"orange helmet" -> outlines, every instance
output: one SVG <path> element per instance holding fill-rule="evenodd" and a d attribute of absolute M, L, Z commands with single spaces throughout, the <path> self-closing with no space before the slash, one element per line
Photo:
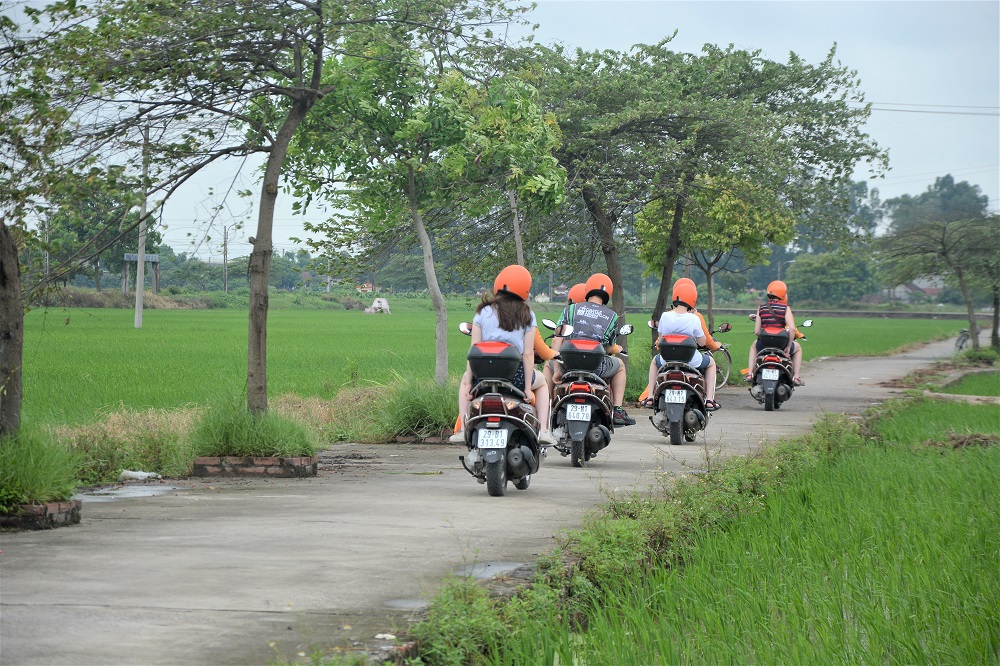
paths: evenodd
<path fill-rule="evenodd" d="M 610 302 L 613 291 L 613 285 L 610 277 L 602 273 L 594 273 L 586 282 L 584 286 L 586 290 L 585 300 L 589 300 L 592 295 L 600 295 L 605 305 Z"/>
<path fill-rule="evenodd" d="M 673 294 L 672 299 L 674 305 L 681 304 L 693 310 L 696 307 L 698 294 L 697 289 L 693 281 L 688 278 L 681 278 L 675 282 L 673 289 Z"/>
<path fill-rule="evenodd" d="M 522 266 L 514 264 L 506 267 L 496 277 L 493 290 L 495 295 L 501 292 L 507 292 L 516 296 L 522 300 L 527 301 L 529 294 L 532 281 L 532 278 L 528 270 Z"/>
<path fill-rule="evenodd" d="M 767 287 L 767 296 L 776 298 L 780 303 L 787 303 L 787 287 L 785 283 L 779 280 L 774 280 Z"/>
<path fill-rule="evenodd" d="M 587 288 L 585 283 L 579 283 L 570 288 L 567 297 L 568 304 L 579 303 L 586 300 L 586 292 Z"/>

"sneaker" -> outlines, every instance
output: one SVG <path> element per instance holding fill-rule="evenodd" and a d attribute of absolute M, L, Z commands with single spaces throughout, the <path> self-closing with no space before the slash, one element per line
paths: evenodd
<path fill-rule="evenodd" d="M 546 446 L 553 446 L 557 443 L 555 439 L 550 431 L 540 431 L 537 437 L 539 444 Z"/>
<path fill-rule="evenodd" d="M 613 423 L 616 426 L 625 426 L 636 425 L 636 420 L 628 416 L 627 412 L 621 407 L 614 408 Z"/>
<path fill-rule="evenodd" d="M 460 431 L 455 433 L 449 437 L 449 442 L 453 444 L 465 444 L 466 442 L 464 431 Z"/>

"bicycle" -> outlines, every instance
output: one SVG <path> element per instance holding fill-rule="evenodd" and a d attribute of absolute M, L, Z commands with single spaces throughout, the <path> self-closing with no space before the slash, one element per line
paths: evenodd
<path fill-rule="evenodd" d="M 716 390 L 720 389 L 725 386 L 729 378 L 732 364 L 732 359 L 729 350 L 729 344 L 722 344 L 719 349 L 712 351 L 704 351 L 709 354 L 714 358 L 716 365 Z"/>
<path fill-rule="evenodd" d="M 970 340 L 970 330 L 966 328 L 967 329 L 961 329 L 960 333 L 955 343 L 955 348 L 957 352 L 961 352 L 968 344 Z"/>

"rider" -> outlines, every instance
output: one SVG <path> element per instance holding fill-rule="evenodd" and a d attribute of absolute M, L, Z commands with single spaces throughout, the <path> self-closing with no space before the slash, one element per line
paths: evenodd
<path fill-rule="evenodd" d="M 553 372 L 554 358 L 559 354 L 546 346 L 550 353 L 547 355 L 540 354 L 538 348 L 538 342 L 536 338 L 536 357 L 544 361 L 543 370 L 543 374 L 551 396 L 554 391 Z M 573 304 L 582 302 L 586 300 L 586 283 L 578 283 L 569 289 L 567 296 L 567 303 L 566 308 Z M 565 317 L 565 308 L 562 316 Z"/>
<path fill-rule="evenodd" d="M 674 335 L 684 335 L 694 338 L 700 347 L 707 347 L 708 337 L 702 319 L 695 314 L 698 292 L 693 282 L 686 278 L 681 278 L 673 285 L 672 308 L 662 314 L 658 324 L 659 336 Z M 706 392 L 706 409 L 713 412 L 722 406 L 715 400 L 715 385 L 716 365 L 712 356 L 695 350 L 688 364 L 699 370 L 706 378 L 705 384 Z M 664 361 L 660 355 L 656 354 L 651 361 L 649 371 L 649 384 L 646 391 L 651 391 L 656 381 L 657 374 Z"/>
<path fill-rule="evenodd" d="M 472 345 L 484 341 L 501 341 L 513 345 L 521 354 L 523 362 L 512 379 L 512 383 L 523 390 L 527 401 L 535 404 L 541 429 L 538 434 L 539 443 L 552 446 L 555 442 L 548 429 L 549 407 L 549 392 L 542 376 L 534 371 L 534 343 L 536 331 L 536 319 L 527 302 L 532 279 L 528 270 L 519 265 L 511 265 L 502 270 L 495 280 L 492 295 L 485 295 L 477 307 L 472 329 Z M 472 398 L 473 375 L 468 364 L 459 387 L 459 411 L 461 416 L 467 415 Z M 452 443 L 465 443 L 464 431 L 459 430 L 449 438 Z"/>
<path fill-rule="evenodd" d="M 793 314 L 788 304 L 786 284 L 778 279 L 770 283 L 767 288 L 767 294 L 768 302 L 759 307 L 755 316 L 755 336 L 760 334 L 761 329 L 765 327 L 775 327 L 790 331 L 789 346 L 785 352 L 790 352 L 793 368 L 793 385 L 802 387 L 804 383 L 800 378 L 802 352 L 801 345 L 795 343 L 793 339 L 804 337 L 796 328 Z M 748 378 L 754 377 L 757 346 L 756 341 L 750 346 L 748 364 Z"/>
<path fill-rule="evenodd" d="M 707 323 L 704 317 L 699 310 L 693 309 L 691 312 L 697 316 L 700 322 L 706 338 L 706 342 L 704 348 L 710 351 L 717 351 L 723 345 L 713 338 L 711 329 Z M 639 407 L 652 407 L 652 400 L 649 396 L 651 389 L 651 385 L 647 386 L 639 397 Z M 694 281 L 686 277 L 682 277 L 676 281 L 674 287 L 681 284 L 688 284 L 696 288 Z"/>
<path fill-rule="evenodd" d="M 585 282 L 585 301 L 568 306 L 557 324 L 569 324 L 573 329 L 568 338 L 587 339 L 596 340 L 602 343 L 609 354 L 601 359 L 597 374 L 610 383 L 614 402 L 613 425 L 618 426 L 634 425 L 636 421 L 627 414 L 622 406 L 626 382 L 626 369 L 620 359 L 611 354 L 617 339 L 618 325 L 618 315 L 608 305 L 614 288 L 611 280 L 606 274 L 596 273 Z M 561 366 L 554 369 L 553 380 L 557 383 L 561 380 Z M 553 340 L 553 349 L 558 351 L 564 340 L 558 337 Z"/>

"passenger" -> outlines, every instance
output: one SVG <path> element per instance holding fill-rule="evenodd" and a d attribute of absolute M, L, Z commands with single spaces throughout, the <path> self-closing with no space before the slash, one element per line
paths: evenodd
<path fill-rule="evenodd" d="M 484 341 L 501 341 L 513 345 L 522 356 L 523 361 L 511 383 L 524 391 L 527 401 L 534 404 L 540 424 L 538 439 L 542 445 L 551 445 L 555 443 L 548 429 L 549 409 L 549 392 L 542 376 L 534 371 L 534 344 L 536 333 L 536 319 L 527 302 L 532 279 L 527 269 L 518 265 L 511 265 L 502 270 L 495 280 L 492 295 L 485 295 L 477 307 L 472 329 L 472 344 Z M 473 375 L 468 363 L 460 384 L 458 401 L 462 427 L 449 438 L 452 443 L 465 443 L 464 420 L 467 416 L 472 398 Z"/>
<path fill-rule="evenodd" d="M 796 328 L 793 313 L 788 305 L 787 292 L 787 287 L 783 281 L 771 281 L 767 288 L 767 294 L 768 302 L 759 307 L 755 316 L 755 336 L 759 335 L 762 328 L 769 327 L 781 328 L 790 332 L 789 339 L 789 346 L 785 351 L 790 354 L 793 367 L 793 385 L 802 387 L 804 383 L 800 378 L 802 354 L 801 344 L 795 343 L 793 339 L 804 337 Z M 752 379 L 754 375 L 757 352 L 757 345 L 756 341 L 750 346 L 746 379 Z"/>
<path fill-rule="evenodd" d="M 554 391 L 553 373 L 554 359 L 559 353 L 546 346 L 552 354 L 547 356 L 538 353 L 537 344 L 536 340 L 536 357 L 544 360 L 543 373 L 551 397 Z M 577 283 L 568 291 L 566 308 L 573 304 L 582 302 L 586 300 L 586 285 L 583 283 Z M 565 308 L 560 320 L 565 316 Z"/>
<path fill-rule="evenodd" d="M 596 374 L 609 381 L 614 401 L 613 424 L 617 426 L 635 425 L 635 420 L 629 416 L 622 406 L 626 382 L 626 369 L 621 360 L 612 354 L 617 338 L 619 316 L 606 304 L 610 303 L 613 286 L 610 277 L 601 273 L 594 273 L 585 284 L 586 290 L 584 302 L 567 306 L 558 323 L 571 325 L 573 329 L 567 339 L 587 339 L 599 341 L 609 355 L 603 357 Z M 559 383 L 562 373 L 561 366 L 557 366 L 553 373 L 553 382 Z M 565 339 L 557 337 L 553 342 L 553 349 L 558 351 Z"/>
<path fill-rule="evenodd" d="M 708 335 L 703 328 L 703 321 L 695 313 L 698 293 L 694 283 L 688 279 L 683 278 L 675 282 L 673 290 L 672 309 L 666 311 L 662 314 L 658 324 L 659 336 L 674 335 L 682 335 L 694 338 L 699 347 L 707 347 Z M 703 354 L 696 349 L 688 363 L 704 375 L 706 392 L 706 409 L 712 412 L 722 407 L 715 399 L 715 385 L 716 367 L 713 357 L 709 354 Z M 659 369 L 665 362 L 659 354 L 655 354 L 650 364 L 647 391 L 651 393 L 657 377 Z M 653 406 L 649 403 L 643 406 Z"/>

